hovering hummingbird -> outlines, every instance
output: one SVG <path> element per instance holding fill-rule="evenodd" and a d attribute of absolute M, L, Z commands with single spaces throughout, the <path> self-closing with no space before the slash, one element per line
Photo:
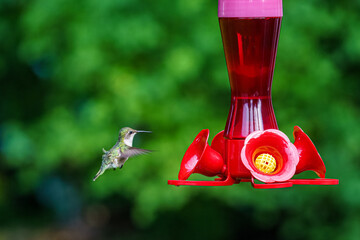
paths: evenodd
<path fill-rule="evenodd" d="M 132 147 L 133 139 L 136 134 L 140 132 L 144 132 L 151 133 L 151 131 L 135 130 L 128 127 L 123 127 L 120 131 L 118 140 L 114 146 L 107 152 L 103 147 L 102 163 L 100 168 L 93 180 L 94 181 L 108 169 L 112 167 L 115 171 L 117 167 L 121 169 L 128 158 L 133 156 L 147 153 L 151 152 L 151 151 L 134 147 Z"/>

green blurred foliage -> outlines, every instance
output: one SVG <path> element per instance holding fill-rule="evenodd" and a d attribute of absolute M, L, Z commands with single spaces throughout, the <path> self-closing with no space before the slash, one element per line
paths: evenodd
<path fill-rule="evenodd" d="M 284 12 L 273 85 L 273 101 L 279 128 L 291 137 L 293 125 L 300 125 L 314 141 L 327 166 L 327 177 L 339 178 L 341 184 L 336 187 L 309 186 L 269 191 L 255 190 L 246 184 L 217 188 L 173 187 L 167 185 L 167 179 L 176 179 L 183 153 L 199 131 L 208 127 L 211 131 L 211 138 L 224 128 L 230 101 L 230 92 L 217 16 L 217 1 L 193 0 L 104 0 L 100 1 L 90 0 L 0 0 L 0 7 L 0 213 L 0 239 L 168 239 L 236 239 L 240 238 L 271 239 L 359 239 L 360 207 L 360 130 L 358 123 L 360 116 L 360 29 L 360 0 L 332 1 L 328 0 L 284 1 Z M 135 136 L 135 146 L 156 150 L 153 154 L 130 159 L 121 171 L 109 171 L 93 184 L 91 180 L 100 165 L 102 147 L 108 149 L 116 142 L 118 130 L 124 126 L 152 130 L 154 134 Z M 302 177 L 315 177 L 314 173 L 304 173 Z M 202 176 L 191 176 L 196 180 Z"/>

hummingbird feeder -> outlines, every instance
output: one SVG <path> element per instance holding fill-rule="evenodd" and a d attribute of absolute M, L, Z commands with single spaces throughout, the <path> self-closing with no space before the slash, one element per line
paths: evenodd
<path fill-rule="evenodd" d="M 324 163 L 311 140 L 297 125 L 294 129 L 295 142 L 291 143 L 288 137 L 278 129 L 271 98 L 271 87 L 281 22 L 283 14 L 282 7 L 282 0 L 219 0 L 218 14 L 231 90 L 231 104 L 225 128 L 214 137 L 211 147 L 208 143 L 209 129 L 202 130 L 188 148 L 182 160 L 179 173 L 178 180 L 169 180 L 168 184 L 178 186 L 182 185 L 201 186 L 224 186 L 242 182 L 250 182 L 254 188 L 279 188 L 290 187 L 294 185 L 335 185 L 339 183 L 338 179 L 325 179 L 326 169 Z M 291 179 L 294 175 L 308 170 L 314 171 L 320 178 L 312 179 Z M 192 173 L 198 173 L 210 177 L 218 176 L 215 180 L 203 181 L 197 181 L 187 180 Z M 263 183 L 255 183 L 255 179 Z"/>

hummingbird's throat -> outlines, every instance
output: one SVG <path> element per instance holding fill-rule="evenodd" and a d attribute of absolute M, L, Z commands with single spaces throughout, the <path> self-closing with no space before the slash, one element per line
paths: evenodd
<path fill-rule="evenodd" d="M 135 134 L 134 134 L 130 135 L 130 136 L 126 138 L 125 136 L 124 140 L 124 143 L 128 146 L 132 147 L 133 141 Z"/>

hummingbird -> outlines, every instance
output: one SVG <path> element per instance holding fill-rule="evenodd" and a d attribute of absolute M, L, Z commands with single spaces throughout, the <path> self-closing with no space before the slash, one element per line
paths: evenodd
<path fill-rule="evenodd" d="M 113 168 L 115 171 L 117 168 L 121 169 L 128 158 L 136 155 L 145 154 L 151 152 L 150 150 L 140 149 L 141 148 L 132 147 L 133 141 L 134 136 L 138 133 L 143 132 L 147 133 L 151 133 L 151 131 L 136 130 L 129 127 L 125 127 L 120 130 L 118 140 L 114 146 L 108 151 L 103 148 L 102 162 L 101 166 L 99 170 L 93 179 L 93 182 L 108 169 Z"/>

